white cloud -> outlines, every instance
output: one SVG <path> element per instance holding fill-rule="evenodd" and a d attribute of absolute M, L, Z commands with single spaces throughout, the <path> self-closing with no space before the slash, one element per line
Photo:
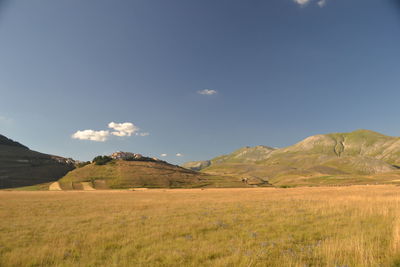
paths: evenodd
<path fill-rule="evenodd" d="M 139 136 L 147 136 L 150 134 L 147 132 L 138 132 L 139 128 L 132 123 L 129 122 L 121 123 L 110 122 L 107 127 L 115 131 L 106 130 L 102 130 L 98 131 L 94 130 L 80 130 L 76 132 L 71 136 L 73 139 L 88 140 L 102 142 L 107 141 L 111 135 L 122 137 L 132 136 L 132 134 Z M 0 119 L 1 121 L 1 116 Z"/>
<path fill-rule="evenodd" d="M 168 155 L 164 153 L 159 156 L 163 157 L 166 157 Z"/>
<path fill-rule="evenodd" d="M 321 0 L 317 2 L 318 6 L 322 8 L 323 7 L 327 4 L 327 0 Z"/>
<path fill-rule="evenodd" d="M 133 123 L 126 122 L 124 123 L 120 123 L 110 122 L 108 125 L 108 127 L 115 130 L 116 131 L 111 132 L 112 135 L 123 137 L 124 136 L 131 136 L 131 135 L 139 130 L 138 126 L 137 128 Z"/>
<path fill-rule="evenodd" d="M 293 1 L 301 6 L 304 6 L 312 2 L 314 0 L 293 0 Z M 318 6 L 322 8 L 323 7 L 326 5 L 328 0 L 319 0 L 316 2 Z"/>
<path fill-rule="evenodd" d="M 84 140 L 88 140 L 100 142 L 103 142 L 107 140 L 110 134 L 110 132 L 101 130 L 102 131 L 86 130 L 81 130 L 83 131 L 78 131 L 73 134 L 72 137 L 74 139 Z"/>
<path fill-rule="evenodd" d="M 177 158 L 178 157 L 182 157 L 184 155 L 180 153 L 176 153 Z"/>
<path fill-rule="evenodd" d="M 217 94 L 217 91 L 215 90 L 207 89 L 203 89 L 205 90 L 201 90 L 197 92 L 198 94 L 205 95 L 212 95 Z"/>
<path fill-rule="evenodd" d="M 303 6 L 309 3 L 311 0 L 294 0 L 294 2 L 302 6 Z"/>
<path fill-rule="evenodd" d="M 147 132 L 143 132 L 139 133 L 136 133 L 137 136 L 147 136 L 151 135 Z"/>

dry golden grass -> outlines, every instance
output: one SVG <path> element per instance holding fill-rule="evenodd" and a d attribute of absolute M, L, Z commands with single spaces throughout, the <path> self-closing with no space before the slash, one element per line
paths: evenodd
<path fill-rule="evenodd" d="M 0 266 L 397 266 L 400 262 L 400 186 L 353 186 L 347 187 L 276 189 L 270 188 L 256 189 L 211 189 L 126 191 L 64 192 L 0 192 Z"/>

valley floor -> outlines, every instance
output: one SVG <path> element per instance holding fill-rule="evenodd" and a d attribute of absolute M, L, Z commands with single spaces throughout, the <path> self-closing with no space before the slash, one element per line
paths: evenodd
<path fill-rule="evenodd" d="M 48 191 L 39 192 L 11 191 L 0 191 L 0 266 L 400 266 L 400 187 L 389 185 L 376 186 L 363 186 L 299 188 L 195 189 L 124 191 Z"/>

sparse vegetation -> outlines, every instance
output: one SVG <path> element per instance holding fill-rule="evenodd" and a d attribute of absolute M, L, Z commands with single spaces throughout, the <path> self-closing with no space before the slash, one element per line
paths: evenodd
<path fill-rule="evenodd" d="M 396 266 L 400 259 L 400 201 L 399 188 L 394 186 L 354 186 L 337 188 L 243 189 L 168 190 L 160 189 L 143 191 L 63 192 L 0 192 L 0 266 L 7 266 L 301 266 Z"/>
<path fill-rule="evenodd" d="M 78 162 L 76 165 L 77 168 L 81 168 L 85 166 L 90 164 L 92 162 L 88 161 L 83 161 L 85 162 Z"/>

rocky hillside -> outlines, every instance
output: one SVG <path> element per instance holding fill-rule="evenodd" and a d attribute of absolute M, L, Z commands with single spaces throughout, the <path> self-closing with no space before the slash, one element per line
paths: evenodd
<path fill-rule="evenodd" d="M 0 134 L 0 189 L 26 186 L 55 181 L 66 174 L 70 170 L 74 169 L 74 162 L 73 160 L 41 153 L 31 150 L 27 147 Z"/>
<path fill-rule="evenodd" d="M 280 184 L 289 179 L 292 183 L 296 183 L 296 179 L 306 179 L 315 181 L 319 183 L 318 177 L 350 177 L 372 176 L 384 173 L 396 172 L 400 165 L 400 138 L 387 136 L 379 133 L 367 130 L 359 130 L 349 133 L 336 133 L 311 136 L 296 144 L 285 148 L 277 149 L 270 149 L 257 154 L 257 148 L 243 148 L 230 154 L 212 159 L 208 167 L 200 168 L 203 172 L 215 174 L 256 177 L 276 184 Z"/>

